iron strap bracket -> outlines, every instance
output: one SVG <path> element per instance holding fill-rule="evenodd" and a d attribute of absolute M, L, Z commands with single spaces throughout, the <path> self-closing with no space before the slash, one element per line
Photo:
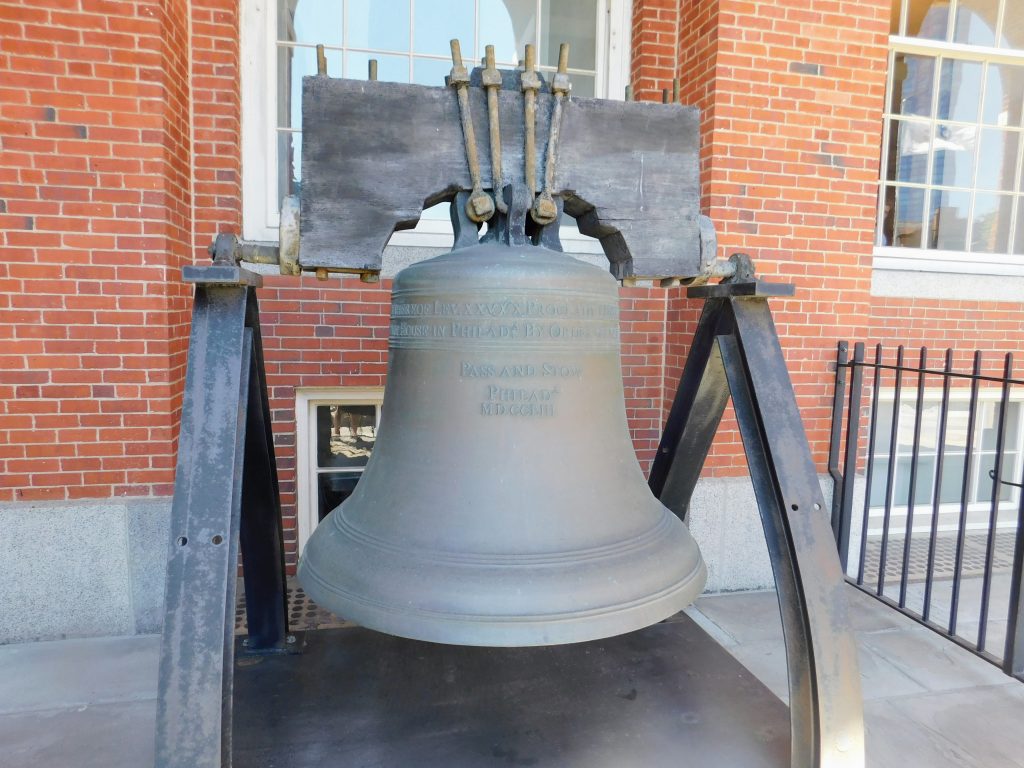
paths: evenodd
<path fill-rule="evenodd" d="M 175 479 L 157 696 L 156 763 L 157 768 L 218 768 L 231 765 L 232 690 L 238 550 L 243 556 L 249 653 L 287 652 L 292 641 L 288 634 L 283 541 L 280 502 L 256 295 L 251 274 L 235 266 L 186 267 L 185 279 L 196 284 Z"/>
<path fill-rule="evenodd" d="M 826 508 L 767 298 L 792 294 L 792 286 L 779 287 L 742 278 L 736 282 L 690 288 L 689 295 L 706 299 L 650 476 L 650 488 L 665 505 L 685 520 L 695 487 L 730 395 L 744 446 L 775 578 L 787 650 L 791 712 L 792 766 L 798 768 L 862 767 L 864 763 L 863 720 L 856 646 L 848 628 L 844 581 Z"/>

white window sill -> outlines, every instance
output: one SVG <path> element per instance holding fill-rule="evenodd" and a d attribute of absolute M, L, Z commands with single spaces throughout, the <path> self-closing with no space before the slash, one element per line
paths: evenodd
<path fill-rule="evenodd" d="M 873 253 L 871 295 L 880 297 L 991 301 L 1024 302 L 1024 256 L 994 256 L 987 254 L 970 254 L 962 252 L 935 251 L 885 247 L 876 247 Z"/>

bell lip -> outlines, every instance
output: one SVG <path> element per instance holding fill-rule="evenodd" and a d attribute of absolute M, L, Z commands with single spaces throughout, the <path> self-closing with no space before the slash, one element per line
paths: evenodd
<path fill-rule="evenodd" d="M 632 601 L 583 611 L 531 616 L 501 615 L 479 616 L 434 612 L 378 602 L 341 590 L 321 579 L 305 558 L 300 559 L 297 576 L 306 594 L 318 605 L 366 628 L 414 640 L 454 645 L 489 647 L 529 647 L 578 643 L 615 636 L 638 630 L 668 618 L 692 603 L 703 590 L 707 577 L 706 565 L 698 553 L 694 570 L 661 592 Z"/>

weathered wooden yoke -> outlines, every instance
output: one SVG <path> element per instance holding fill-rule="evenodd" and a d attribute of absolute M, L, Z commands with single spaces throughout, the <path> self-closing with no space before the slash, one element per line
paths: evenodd
<path fill-rule="evenodd" d="M 556 250 L 561 211 L 576 218 L 580 231 L 599 238 L 615 278 L 686 286 L 687 296 L 706 302 L 648 483 L 656 496 L 682 519 L 729 397 L 734 404 L 775 575 L 787 649 L 790 692 L 790 765 L 802 768 L 863 767 L 863 723 L 856 650 L 848 627 L 842 577 L 827 513 L 768 302 L 793 293 L 793 286 L 759 281 L 747 256 L 717 260 L 712 223 L 699 213 L 698 112 L 688 107 L 571 98 L 564 65 L 548 80 L 534 71 L 529 51 L 523 71 L 496 71 L 492 60 L 468 73 L 457 55 L 447 89 L 330 78 L 324 73 L 304 79 L 302 201 L 286 200 L 280 245 L 247 243 L 223 234 L 212 249 L 213 265 L 184 268 L 184 280 L 196 286 L 173 506 L 158 697 L 157 766 L 230 766 L 232 758 L 235 573 L 238 552 L 243 556 L 249 632 L 244 654 L 291 653 L 301 646 L 288 631 L 280 509 L 256 297 L 261 278 L 240 263 L 276 261 L 285 274 L 343 272 L 373 280 L 392 232 L 414 226 L 426 206 L 450 200 L 456 243 L 475 241 L 485 220 L 490 238 L 511 227 Z M 741 758 L 701 746 L 701 765 L 751 765 Z M 509 223 L 509 200 L 529 193 L 529 220 Z"/>

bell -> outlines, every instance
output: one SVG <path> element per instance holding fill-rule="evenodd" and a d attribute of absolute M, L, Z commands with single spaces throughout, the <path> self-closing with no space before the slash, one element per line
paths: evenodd
<path fill-rule="evenodd" d="M 658 622 L 689 604 L 703 588 L 707 570 L 687 527 L 651 494 L 639 467 L 627 429 L 620 361 L 617 283 L 605 271 L 544 247 L 484 242 L 416 264 L 398 273 L 393 288 L 387 385 L 377 441 L 365 471 L 353 494 L 323 521 L 308 540 L 297 571 L 305 591 L 320 606 L 364 626 L 398 636 L 442 643 L 484 646 L 531 646 L 577 642 L 620 634 Z"/>

